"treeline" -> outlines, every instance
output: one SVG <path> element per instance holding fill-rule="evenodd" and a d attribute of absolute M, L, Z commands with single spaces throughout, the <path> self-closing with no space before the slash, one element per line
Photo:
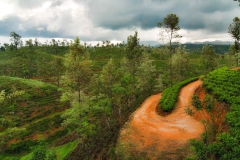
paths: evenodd
<path fill-rule="evenodd" d="M 216 44 L 209 44 L 207 45 L 212 45 L 214 50 L 215 50 L 216 53 L 220 54 L 224 54 L 229 52 L 230 45 L 226 45 L 220 44 L 222 45 L 218 44 L 220 45 Z M 205 44 L 189 44 L 187 43 L 182 45 L 186 46 L 187 49 L 192 50 L 201 50 Z"/>

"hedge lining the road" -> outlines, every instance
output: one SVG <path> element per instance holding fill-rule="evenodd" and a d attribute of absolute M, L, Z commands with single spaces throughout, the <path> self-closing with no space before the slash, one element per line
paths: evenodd
<path fill-rule="evenodd" d="M 173 110 L 178 99 L 178 95 L 182 87 L 190 83 L 199 79 L 199 77 L 193 77 L 195 78 L 191 78 L 176 84 L 171 87 L 165 89 L 162 94 L 162 99 L 161 97 L 159 105 L 158 107 L 162 109 L 163 111 L 167 112 L 171 112 Z"/>

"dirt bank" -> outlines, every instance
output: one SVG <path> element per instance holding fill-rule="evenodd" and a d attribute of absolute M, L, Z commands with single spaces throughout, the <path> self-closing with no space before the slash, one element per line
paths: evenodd
<path fill-rule="evenodd" d="M 200 138 L 200 136 L 204 131 L 204 127 L 200 119 L 193 116 L 188 115 L 185 111 L 186 108 L 190 106 L 191 110 L 193 107 L 189 105 L 191 100 L 191 96 L 200 85 L 202 85 L 202 81 L 198 80 L 182 88 L 179 95 L 178 102 L 174 109 L 172 113 L 166 116 L 161 116 L 156 112 L 156 108 L 161 97 L 162 94 L 154 95 L 145 100 L 139 109 L 134 112 L 132 116 L 130 121 L 126 123 L 124 129 L 122 129 L 118 143 L 118 147 L 117 152 L 121 154 L 121 152 L 125 152 L 126 157 L 131 151 L 131 155 L 136 154 L 136 156 L 141 156 L 144 152 L 144 154 L 152 159 L 162 158 L 167 159 L 181 159 L 187 154 L 185 150 L 188 144 L 189 139 L 193 139 Z"/>

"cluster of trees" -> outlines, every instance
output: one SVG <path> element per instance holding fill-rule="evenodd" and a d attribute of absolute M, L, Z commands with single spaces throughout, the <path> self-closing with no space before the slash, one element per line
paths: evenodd
<path fill-rule="evenodd" d="M 28 46 L 30 48 L 32 48 L 34 46 L 68 46 L 70 45 L 70 41 L 69 43 L 66 39 L 61 40 L 63 41 L 52 39 L 49 43 L 48 40 L 43 44 L 40 43 L 36 37 L 33 41 L 33 39 L 30 39 L 25 41 L 25 46 L 24 43 L 21 38 L 23 38 L 20 35 L 13 31 L 13 32 L 10 33 L 11 40 L 10 38 L 11 43 L 10 44 L 6 43 L 3 44 L 2 49 L 3 50 L 9 49 L 11 50 L 15 50 L 13 49 L 17 50 L 19 47 Z"/>
<path fill-rule="evenodd" d="M 148 54 L 144 53 L 142 48 L 139 44 L 139 40 L 137 32 L 132 36 L 129 36 L 124 51 L 124 56 L 119 62 L 111 58 L 99 73 L 91 74 L 91 62 L 89 58 L 89 52 L 80 43 L 78 37 L 70 46 L 70 53 L 66 55 L 65 63 L 66 71 L 62 79 L 61 83 L 64 89 L 64 93 L 62 97 L 62 101 L 70 101 L 71 107 L 62 116 L 66 120 L 62 123 L 78 133 L 80 140 L 80 155 L 73 155 L 83 158 L 96 158 L 97 150 L 101 148 L 101 156 L 104 158 L 109 155 L 110 147 L 115 147 L 108 143 L 112 141 L 116 142 L 117 134 L 116 134 L 127 119 L 131 112 L 135 110 L 142 100 L 152 93 L 154 88 L 158 85 L 157 80 L 158 72 L 150 59 Z"/>

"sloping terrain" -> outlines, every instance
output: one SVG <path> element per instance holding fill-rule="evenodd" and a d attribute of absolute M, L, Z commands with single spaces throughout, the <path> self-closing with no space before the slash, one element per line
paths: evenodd
<path fill-rule="evenodd" d="M 0 76 L 0 91 L 5 91 L 6 95 L 11 95 L 11 93 L 17 90 L 20 91 L 24 91 L 22 95 L 7 99 L 7 97 L 0 105 L 0 159 L 8 159 L 9 157 L 14 158 L 21 156 L 30 152 L 39 144 L 39 141 L 43 141 L 50 144 L 49 146 L 52 147 L 57 141 L 68 133 L 67 129 L 61 125 L 64 119 L 61 116 L 64 111 L 68 106 L 60 101 L 61 92 L 58 91 L 58 87 L 50 84 L 39 81 L 5 76 Z"/>
<path fill-rule="evenodd" d="M 120 134 L 117 151 L 119 155 L 124 154 L 127 158 L 128 152 L 135 155 L 141 157 L 144 153 L 147 158 L 148 157 L 152 159 L 162 158 L 167 159 L 181 159 L 186 156 L 187 152 L 186 148 L 187 148 L 189 139 L 198 139 L 204 131 L 204 127 L 199 118 L 188 115 L 185 111 L 186 108 L 190 106 L 191 97 L 199 86 L 202 85 L 202 81 L 198 80 L 189 84 L 182 88 L 179 95 L 178 102 L 176 106 L 174 111 L 170 114 L 165 116 L 161 116 L 156 112 L 156 108 L 160 98 L 161 98 L 161 94 L 150 96 L 142 105 L 132 116 L 131 120 L 127 123 L 123 129 Z M 201 118 L 206 119 L 207 117 L 206 115 Z M 194 111 L 193 107 L 190 108 Z"/>

